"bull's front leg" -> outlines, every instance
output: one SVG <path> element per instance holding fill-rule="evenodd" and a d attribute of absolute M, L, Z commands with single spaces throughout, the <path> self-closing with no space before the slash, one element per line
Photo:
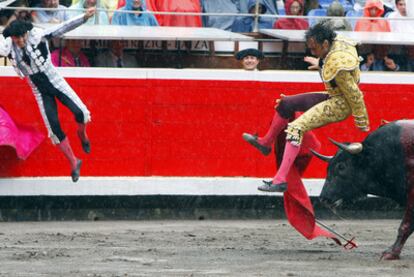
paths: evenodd
<path fill-rule="evenodd" d="M 413 186 L 408 196 L 406 210 L 401 224 L 398 231 L 398 235 L 396 241 L 392 246 L 382 253 L 381 259 L 388 260 L 395 260 L 400 258 L 400 254 L 404 245 L 406 241 L 413 232 L 414 230 L 414 188 Z"/>

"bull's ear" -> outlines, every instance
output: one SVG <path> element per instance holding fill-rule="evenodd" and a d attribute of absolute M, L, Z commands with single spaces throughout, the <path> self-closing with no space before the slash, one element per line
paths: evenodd
<path fill-rule="evenodd" d="M 326 156 L 319 153 L 312 149 L 309 150 L 314 154 L 312 155 L 314 155 L 323 161 L 330 163 L 328 162 L 334 157 L 332 156 Z"/>
<path fill-rule="evenodd" d="M 351 154 L 356 154 L 360 153 L 363 149 L 363 145 L 362 144 L 358 142 L 359 143 L 353 143 L 349 144 L 349 145 L 337 142 L 334 140 L 330 138 L 329 139 L 330 141 L 341 149 L 350 153 Z"/>

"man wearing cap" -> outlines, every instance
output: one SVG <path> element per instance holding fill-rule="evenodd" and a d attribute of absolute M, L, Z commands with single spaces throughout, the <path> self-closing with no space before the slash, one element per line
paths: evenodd
<path fill-rule="evenodd" d="M 79 178 L 82 161 L 75 156 L 69 143 L 68 139 L 62 129 L 58 118 L 56 98 L 72 112 L 78 125 L 78 129 L 77 133 L 81 141 L 83 149 L 86 153 L 90 153 L 90 145 L 89 140 L 86 134 L 86 125 L 90 120 L 90 113 L 84 104 L 73 90 L 58 72 L 51 62 L 50 53 L 48 46 L 48 39 L 58 37 L 67 32 L 74 29 L 87 21 L 95 12 L 95 8 L 90 8 L 83 14 L 54 27 L 46 29 L 33 28 L 31 23 L 19 20 L 12 21 L 3 31 L 3 36 L 0 36 L 0 55 L 8 57 L 17 73 L 21 78 L 25 78 L 31 87 L 50 137 L 53 143 L 58 145 L 59 149 L 64 153 L 71 165 L 71 173 L 72 181 L 76 182 Z"/>
<path fill-rule="evenodd" d="M 248 48 L 250 49 L 246 49 L 239 51 L 236 55 L 236 59 L 240 61 L 244 69 L 249 71 L 256 70 L 260 62 L 264 57 L 264 54 L 259 50 L 252 48 Z"/>

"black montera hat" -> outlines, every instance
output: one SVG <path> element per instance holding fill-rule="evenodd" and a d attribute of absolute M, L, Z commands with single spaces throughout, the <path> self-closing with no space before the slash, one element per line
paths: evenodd
<path fill-rule="evenodd" d="M 259 59 L 263 59 L 264 57 L 264 53 L 259 50 L 253 48 L 249 48 L 239 51 L 236 55 L 236 59 L 238 60 L 242 60 L 244 57 L 249 56 L 254 56 L 258 58 Z"/>
<path fill-rule="evenodd" d="M 33 26 L 31 22 L 20 20 L 13 20 L 3 31 L 3 36 L 6 38 L 10 36 L 22 36 L 27 32 L 31 30 L 32 30 Z"/>

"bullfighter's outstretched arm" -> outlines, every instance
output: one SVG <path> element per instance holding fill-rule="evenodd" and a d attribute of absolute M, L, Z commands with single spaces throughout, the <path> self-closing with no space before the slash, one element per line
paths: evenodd
<path fill-rule="evenodd" d="M 68 32 L 78 27 L 84 23 L 91 17 L 93 16 L 95 12 L 95 8 L 89 8 L 91 9 L 87 9 L 85 13 L 81 15 L 77 16 L 58 25 L 44 30 L 43 32 L 43 36 L 48 39 L 55 37 L 59 37 Z"/>
<path fill-rule="evenodd" d="M 360 129 L 369 129 L 369 121 L 367 112 L 364 100 L 363 95 L 358 86 L 358 85 L 352 75 L 351 71 L 341 70 L 335 77 L 335 82 L 346 99 L 352 111 L 354 118 L 356 126 Z"/>

